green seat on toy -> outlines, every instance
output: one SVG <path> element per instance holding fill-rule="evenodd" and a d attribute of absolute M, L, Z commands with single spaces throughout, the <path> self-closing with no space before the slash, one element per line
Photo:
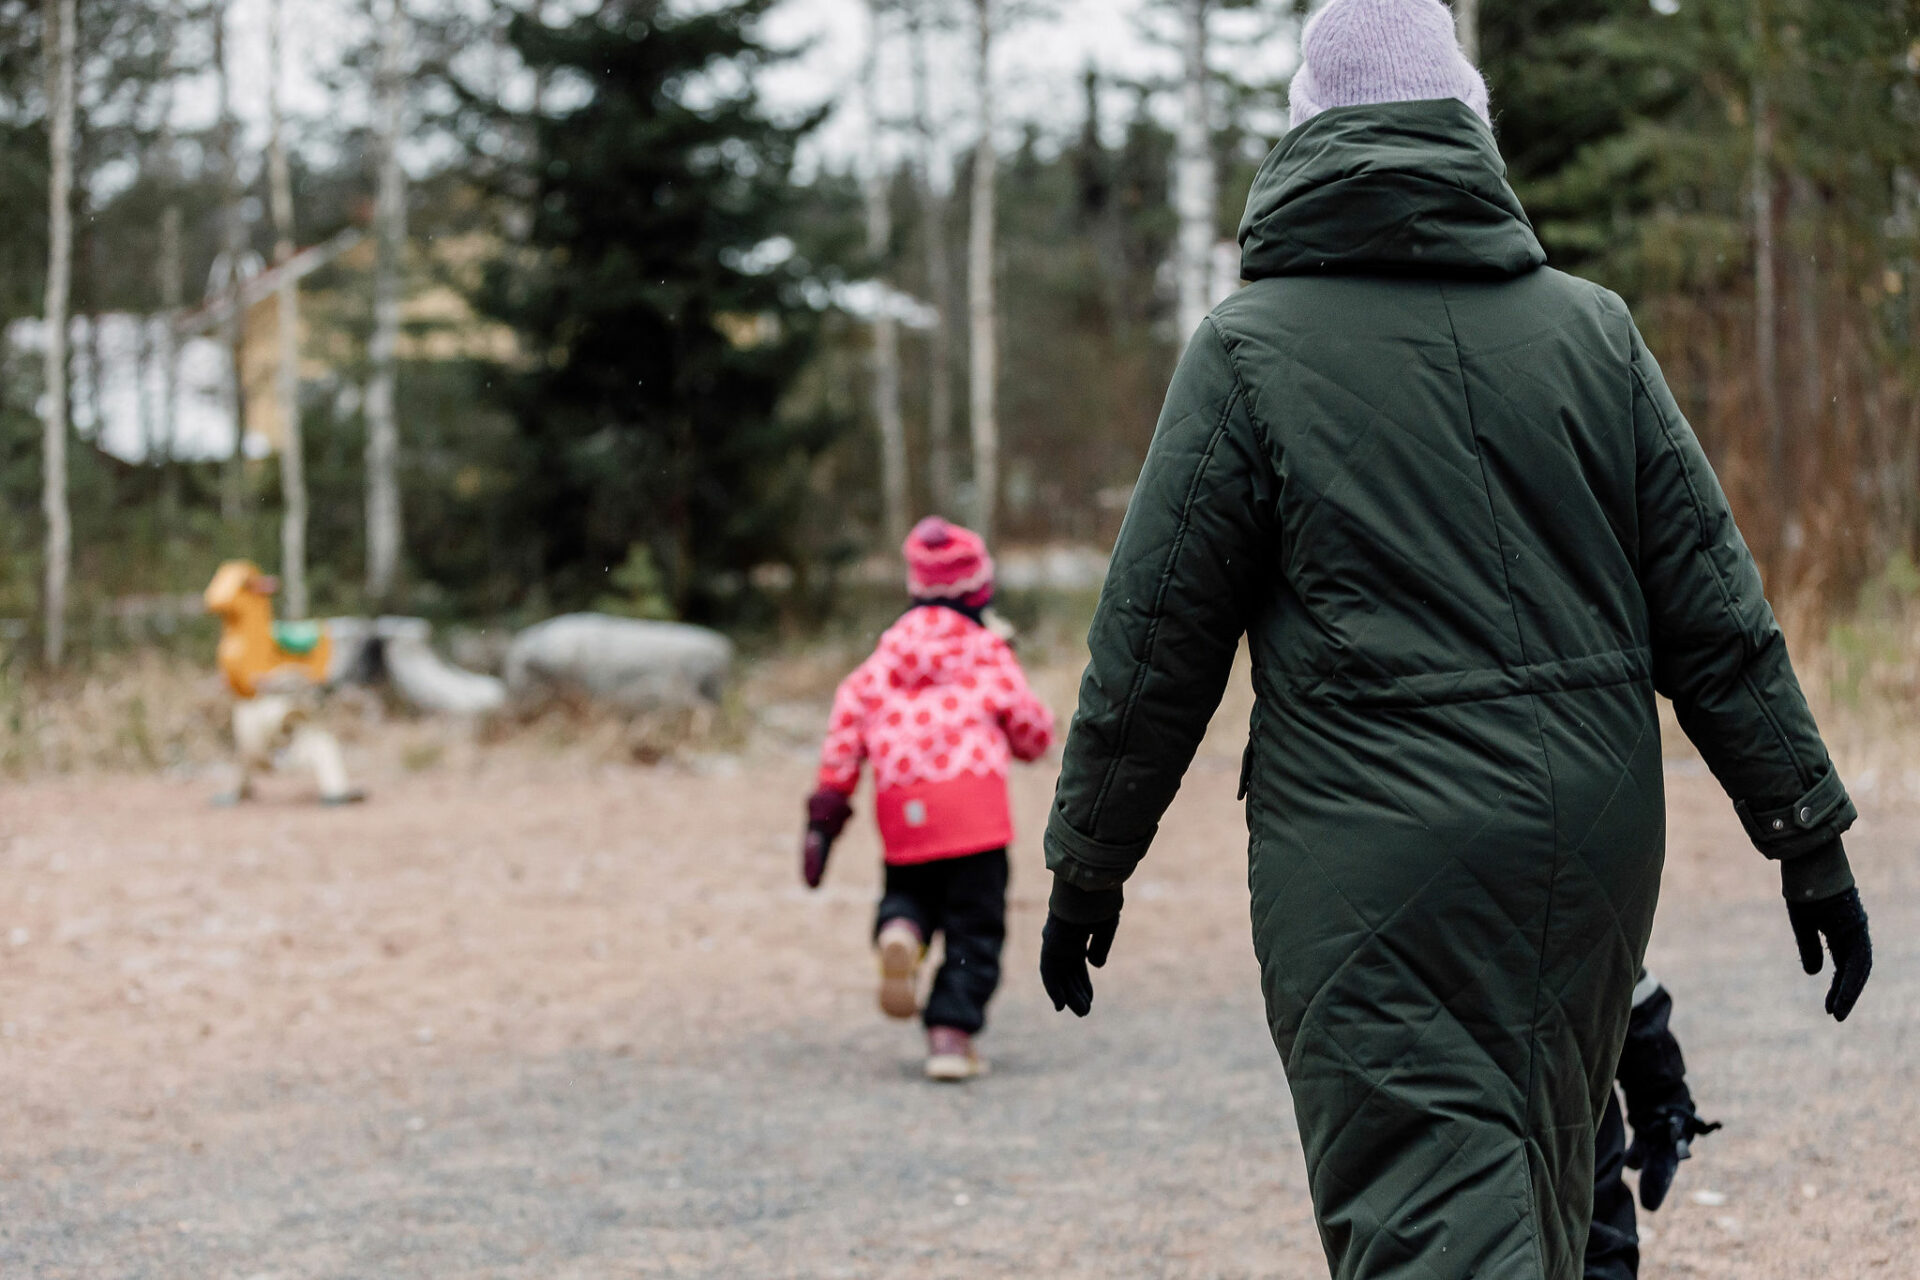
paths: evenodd
<path fill-rule="evenodd" d="M 323 638 L 323 631 L 319 623 L 312 621 L 277 621 L 272 624 L 273 641 L 278 649 L 290 655 L 301 656 L 309 654 L 317 648 Z"/>

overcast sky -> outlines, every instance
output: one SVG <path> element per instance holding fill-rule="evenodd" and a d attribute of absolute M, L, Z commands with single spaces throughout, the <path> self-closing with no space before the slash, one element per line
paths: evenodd
<path fill-rule="evenodd" d="M 996 112 L 1009 141 L 1031 122 L 1054 140 L 1077 133 L 1084 115 L 1082 73 L 1091 65 L 1112 81 L 1170 83 L 1180 71 L 1177 51 L 1166 42 L 1175 34 L 1165 11 L 1151 0 L 1053 0 L 1051 17 L 1024 20 L 1001 36 L 995 58 Z M 857 89 L 869 38 L 865 0 L 788 0 L 768 19 L 767 34 L 777 44 L 796 45 L 811 41 L 807 54 L 766 81 L 769 101 L 793 107 L 833 98 L 840 107 L 815 141 L 819 154 L 835 159 L 864 154 L 866 132 Z M 1226 12 L 1215 17 L 1219 40 L 1213 65 L 1254 81 L 1277 82 L 1290 72 L 1296 55 L 1288 29 L 1259 12 Z M 937 114 L 949 122 L 952 141 L 962 143 L 973 136 L 973 35 L 969 28 L 944 34 L 934 59 Z M 901 117 L 909 106 L 905 41 L 895 38 L 882 48 L 882 112 Z M 1133 100 L 1131 92 L 1115 85 L 1102 105 L 1109 129 L 1116 134 Z M 1171 119 L 1172 95 L 1162 95 L 1157 107 Z M 952 3 L 955 13 L 969 13 L 971 5 Z"/>
<path fill-rule="evenodd" d="M 1154 29 L 1172 35 L 1166 14 L 1155 14 L 1154 0 L 1051 0 L 1051 15 L 1021 21 L 1001 38 L 995 60 L 996 108 L 1007 142 L 1032 122 L 1053 140 L 1077 133 L 1083 113 L 1080 73 L 1091 64 L 1109 79 L 1168 82 L 1179 71 L 1176 53 L 1151 37 Z M 805 48 L 801 56 L 769 73 L 762 88 L 775 109 L 798 112 L 831 100 L 837 109 L 811 145 L 808 159 L 836 164 L 859 161 L 870 152 L 859 93 L 868 32 L 865 0 L 784 0 L 767 19 L 763 34 L 773 46 Z M 367 92 L 334 93 L 325 86 L 349 50 L 370 34 L 361 0 L 287 0 L 286 60 L 289 109 L 296 119 L 350 125 L 367 120 Z M 265 145 L 269 0 L 232 0 L 229 21 L 237 109 L 247 125 L 251 152 Z M 1287 28 L 1259 12 L 1220 13 L 1215 65 L 1251 80 L 1276 81 L 1290 72 L 1295 53 Z M 950 151 L 972 139 L 972 34 L 957 29 L 938 35 L 933 60 L 936 115 L 944 121 Z M 908 105 L 906 49 L 901 28 L 892 24 L 879 78 L 883 113 L 904 118 Z M 210 81 L 182 93 L 179 108 L 183 128 L 212 120 L 214 104 Z M 1116 87 L 1103 104 L 1110 130 L 1118 131 L 1132 94 Z M 484 5 L 487 0 L 412 0 L 417 6 Z M 947 6 L 957 17 L 971 13 L 972 4 L 950 0 Z M 1161 95 L 1157 110 L 1171 113 L 1172 95 Z M 554 10 L 589 0 L 548 0 Z M 684 7 L 715 0 L 679 0 Z"/>

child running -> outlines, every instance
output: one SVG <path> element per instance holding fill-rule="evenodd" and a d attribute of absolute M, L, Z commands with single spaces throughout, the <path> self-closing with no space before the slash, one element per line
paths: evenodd
<path fill-rule="evenodd" d="M 876 783 L 875 812 L 885 851 L 885 884 L 874 928 L 881 973 L 879 1006 L 890 1017 L 906 1019 L 920 1012 L 928 1033 L 927 1077 L 935 1080 L 964 1081 L 987 1069 L 973 1046 L 999 979 L 1012 830 L 1007 785 L 1009 758 L 1036 761 L 1052 743 L 1052 713 L 1032 692 L 1009 646 L 984 623 L 993 594 L 993 563 L 977 533 L 930 516 L 914 528 L 904 545 L 912 607 L 883 634 L 874 653 L 841 683 L 835 697 L 816 787 L 809 801 L 802 873 L 810 889 L 820 886 L 831 845 L 845 826 L 863 761 L 871 761 Z M 944 934 L 944 957 L 923 1010 L 918 1002 L 918 970 L 935 931 Z"/>

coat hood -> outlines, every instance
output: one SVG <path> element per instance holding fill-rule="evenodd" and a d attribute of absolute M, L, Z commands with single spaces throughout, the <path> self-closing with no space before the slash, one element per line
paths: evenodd
<path fill-rule="evenodd" d="M 1288 133 L 1263 164 L 1253 184 L 1239 232 L 1244 280 L 1304 274 L 1453 274 L 1506 277 L 1544 266 L 1546 256 L 1505 176 L 1505 166 L 1490 131 L 1465 103 L 1449 99 L 1331 108 Z"/>

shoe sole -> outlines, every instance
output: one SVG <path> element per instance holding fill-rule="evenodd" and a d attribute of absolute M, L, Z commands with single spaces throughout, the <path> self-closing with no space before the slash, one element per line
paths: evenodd
<path fill-rule="evenodd" d="M 946 1083 L 961 1082 L 986 1075 L 989 1067 L 984 1061 L 976 1057 L 948 1054 L 930 1056 L 925 1063 L 925 1075 L 930 1080 Z"/>
<path fill-rule="evenodd" d="M 918 944 L 908 937 L 896 935 L 883 940 L 880 947 L 881 982 L 878 999 L 880 1008 L 888 1017 L 903 1020 L 913 1018 L 919 1011 L 917 995 L 917 971 L 920 957 Z"/>

